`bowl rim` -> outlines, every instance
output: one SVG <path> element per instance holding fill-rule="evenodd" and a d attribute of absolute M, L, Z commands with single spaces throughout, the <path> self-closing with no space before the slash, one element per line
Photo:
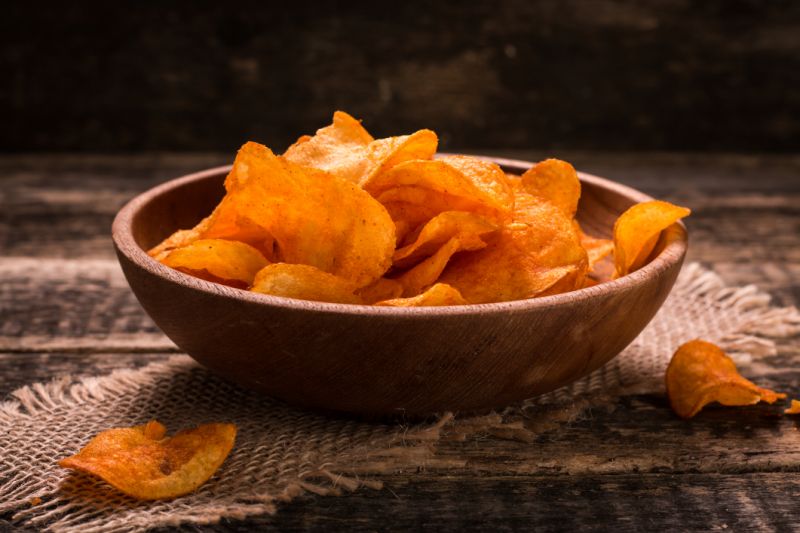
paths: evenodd
<path fill-rule="evenodd" d="M 680 221 L 669 229 L 674 234 L 662 251 L 646 265 L 628 275 L 593 286 L 554 295 L 502 302 L 432 307 L 400 307 L 320 302 L 257 293 L 231 287 L 200 279 L 170 268 L 152 258 L 136 242 L 133 236 L 132 223 L 135 216 L 144 206 L 163 194 L 191 183 L 228 173 L 233 165 L 223 165 L 199 171 L 166 181 L 139 194 L 126 203 L 116 215 L 112 225 L 112 238 L 118 254 L 122 254 L 132 263 L 154 275 L 193 290 L 261 305 L 328 314 L 384 316 L 407 318 L 482 315 L 489 313 L 514 313 L 549 309 L 566 304 L 572 304 L 642 285 L 671 266 L 682 261 L 688 246 L 688 236 L 685 225 Z M 637 202 L 653 200 L 650 196 L 628 186 L 588 173 L 578 172 L 580 180 L 630 198 Z M 534 163 L 522 160 L 466 154 L 497 163 L 506 170 L 523 170 L 531 167 Z M 441 153 L 436 156 L 452 155 Z"/>

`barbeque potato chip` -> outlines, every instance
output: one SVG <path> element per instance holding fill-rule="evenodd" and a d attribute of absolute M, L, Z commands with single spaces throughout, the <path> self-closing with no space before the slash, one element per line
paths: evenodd
<path fill-rule="evenodd" d="M 256 276 L 251 290 L 255 292 L 277 296 L 315 301 L 335 303 L 362 304 L 361 299 L 353 293 L 357 287 L 351 282 L 308 265 L 276 263 L 263 268 Z"/>
<path fill-rule="evenodd" d="M 789 407 L 785 409 L 784 409 L 783 413 L 791 415 L 800 414 L 800 401 L 796 400 L 797 399 L 792 399 Z"/>
<path fill-rule="evenodd" d="M 380 306 L 403 307 L 438 306 L 459 305 L 465 305 L 468 303 L 455 288 L 443 283 L 436 283 L 424 292 L 414 297 L 391 299 L 377 302 L 375 305 Z"/>
<path fill-rule="evenodd" d="M 386 171 L 403 162 L 413 160 L 427 160 L 432 158 L 438 146 L 438 138 L 434 132 L 424 129 L 409 135 L 378 139 L 369 144 L 367 151 L 368 171 L 358 183 L 367 190 L 372 180 Z"/>
<path fill-rule="evenodd" d="M 463 251 L 474 251 L 485 247 L 486 243 L 479 237 L 475 235 L 462 235 L 449 239 L 438 251 L 409 270 L 400 275 L 396 279 L 403 287 L 402 297 L 411 297 L 416 296 L 435 283 L 454 254 Z"/>
<path fill-rule="evenodd" d="M 365 304 L 374 304 L 375 302 L 399 298 L 403 292 L 403 286 L 396 280 L 384 277 L 382 277 L 366 287 L 357 290 L 355 293 Z"/>
<path fill-rule="evenodd" d="M 679 416 L 686 419 L 693 417 L 707 404 L 715 401 L 725 406 L 743 406 L 755 404 L 761 401 L 772 404 L 787 395 L 759 387 L 743 377 L 739 374 L 733 361 L 717 345 L 701 340 L 693 340 L 682 345 L 675 353 L 670 362 L 665 375 L 666 389 L 672 409 Z"/>
<path fill-rule="evenodd" d="M 409 135 L 375 140 L 355 118 L 338 110 L 334 115 L 332 124 L 317 131 L 313 137 L 303 136 L 284 153 L 285 159 L 298 164 L 327 171 L 341 178 L 362 186 L 378 174 L 403 161 L 415 159 L 430 159 L 436 151 L 438 144 L 438 139 L 435 133 L 429 130 L 421 130 Z"/>
<path fill-rule="evenodd" d="M 491 223 L 482 217 L 473 213 L 458 211 L 446 211 L 436 216 L 426 223 L 414 237 L 413 242 L 396 250 L 393 256 L 393 265 L 398 268 L 406 268 L 433 254 L 451 239 L 457 237 L 465 240 L 471 236 L 481 237 L 498 229 L 497 225 Z"/>
<path fill-rule="evenodd" d="M 624 276 L 644 265 L 656 244 L 662 231 L 682 218 L 688 216 L 691 212 L 688 208 L 680 207 L 664 201 L 654 200 L 636 204 L 623 213 L 616 221 L 613 232 L 615 268 L 617 277 Z"/>
<path fill-rule="evenodd" d="M 434 160 L 412 160 L 397 165 L 375 177 L 365 185 L 365 189 L 384 204 L 391 202 L 403 202 L 428 207 L 432 216 L 444 211 L 468 211 L 481 214 L 495 221 L 503 221 L 509 219 L 513 211 L 514 197 L 513 191 L 502 169 L 494 163 L 466 156 L 450 156 Z"/>
<path fill-rule="evenodd" d="M 562 292 L 582 287 L 588 266 L 587 254 L 581 245 L 578 231 L 570 218 L 558 207 L 547 202 L 543 202 L 527 193 L 517 192 L 513 222 L 505 225 L 483 250 L 455 257 L 443 272 L 439 281 L 454 286 L 469 303 L 487 303 L 529 298 L 544 294 L 553 287 L 558 287 Z"/>
<path fill-rule="evenodd" d="M 581 193 L 581 186 L 577 173 L 571 164 L 557 159 L 548 159 L 538 163 L 522 175 L 521 180 L 522 186 L 526 192 L 551 203 L 563 210 L 571 218 L 576 214 Z"/>
<path fill-rule="evenodd" d="M 236 427 L 232 424 L 205 424 L 192 429 L 180 431 L 172 437 L 165 438 L 166 428 L 155 420 L 147 424 L 128 428 L 109 429 L 98 434 L 76 454 L 59 461 L 59 465 L 65 468 L 82 471 L 99 477 L 125 494 L 141 500 L 169 499 L 192 492 L 208 480 L 220 467 L 232 449 L 236 434 Z"/>
<path fill-rule="evenodd" d="M 586 250 L 588 258 L 589 270 L 591 271 L 597 263 L 601 261 L 606 257 L 612 254 L 614 250 L 614 244 L 612 240 L 594 237 L 586 234 L 581 230 L 579 230 L 579 234 L 581 245 Z"/>
<path fill-rule="evenodd" d="M 348 114 L 337 110 L 333 116 L 333 121 L 331 125 L 319 129 L 314 136 L 303 136 L 283 153 L 285 159 L 294 163 L 330 172 L 338 177 L 353 183 L 359 183 L 362 175 L 365 171 L 367 164 L 365 157 L 366 148 L 374 139 L 363 127 L 360 122 Z"/>
<path fill-rule="evenodd" d="M 251 285 L 257 272 L 269 264 L 268 260 L 257 250 L 251 246 L 241 242 L 218 239 L 200 239 L 180 248 L 174 249 L 167 254 L 162 261 L 165 265 L 198 277 L 205 279 L 206 275 L 222 283 L 245 289 Z"/>

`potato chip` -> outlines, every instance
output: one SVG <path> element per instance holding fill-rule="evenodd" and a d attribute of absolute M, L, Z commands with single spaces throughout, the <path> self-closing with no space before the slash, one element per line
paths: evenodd
<path fill-rule="evenodd" d="M 625 211 L 616 221 L 613 232 L 615 267 L 617 278 L 626 275 L 644 265 L 655 246 L 662 231 L 674 223 L 690 214 L 689 209 L 671 204 L 667 202 L 654 200 L 637 204 Z"/>
<path fill-rule="evenodd" d="M 307 265 L 276 263 L 266 267 L 257 274 L 251 290 L 259 293 L 283 297 L 333 303 L 362 304 L 361 299 L 354 294 L 356 287 L 352 282 Z"/>
<path fill-rule="evenodd" d="M 348 114 L 340 111 L 335 111 L 332 124 L 318 130 L 314 136 L 304 136 L 287 149 L 283 156 L 290 162 L 326 171 L 352 183 L 359 183 L 362 175 L 366 172 L 367 162 L 365 156 L 367 147 L 374 139 L 363 127 L 360 122 Z"/>
<path fill-rule="evenodd" d="M 497 230 L 498 226 L 491 223 L 482 217 L 473 213 L 457 211 L 448 211 L 439 214 L 422 227 L 412 243 L 396 250 L 393 256 L 393 265 L 398 268 L 406 268 L 433 254 L 452 238 L 459 238 L 463 240 L 469 240 L 471 236 L 480 237 Z"/>
<path fill-rule="evenodd" d="M 475 157 L 463 155 L 449 155 L 438 159 L 459 171 L 486 196 L 492 199 L 492 202 L 500 212 L 512 214 L 514 206 L 515 194 L 507 176 L 500 166 L 496 163 Z"/>
<path fill-rule="evenodd" d="M 175 232 L 160 243 L 148 251 L 149 255 L 158 261 L 162 261 L 170 252 L 176 249 L 187 245 L 199 239 L 202 232 L 196 228 L 193 229 L 179 230 Z M 203 222 L 207 220 L 205 218 Z"/>
<path fill-rule="evenodd" d="M 787 396 L 757 386 L 739 374 L 733 361 L 718 347 L 711 343 L 700 340 L 693 340 L 682 345 L 674 354 L 667 369 L 665 378 L 668 397 L 673 410 L 679 416 L 686 419 L 693 417 L 707 404 L 715 401 L 725 406 L 742 406 L 755 404 L 761 401 L 772 403 Z"/>
<path fill-rule="evenodd" d="M 211 276 L 222 283 L 242 288 L 250 287 L 257 272 L 269 264 L 262 254 L 253 247 L 241 242 L 216 239 L 200 239 L 186 246 L 170 251 L 162 261 L 165 265 L 198 277 Z"/>
<path fill-rule="evenodd" d="M 313 136 L 307 135 L 301 135 L 287 150 L 287 152 L 302 144 L 311 140 Z"/>
<path fill-rule="evenodd" d="M 378 302 L 374 305 L 381 306 L 404 307 L 438 306 L 459 305 L 466 305 L 467 302 L 456 289 L 446 284 L 440 283 L 436 283 L 424 292 L 414 297 L 390 299 Z"/>
<path fill-rule="evenodd" d="M 400 275 L 396 279 L 403 287 L 402 297 L 414 297 L 435 283 L 454 254 L 463 251 L 474 251 L 485 247 L 486 243 L 479 237 L 475 235 L 462 235 L 452 238 L 435 253 L 409 270 Z"/>
<path fill-rule="evenodd" d="M 516 194 L 514 221 L 504 226 L 489 242 L 487 247 L 474 253 L 460 255 L 448 264 L 439 281 L 454 286 L 469 303 L 485 303 L 524 299 L 547 294 L 550 289 L 556 287 L 561 291 L 572 290 L 582 287 L 588 266 L 587 253 L 581 246 L 578 232 L 571 220 L 562 210 L 527 193 L 520 192 Z"/>
<path fill-rule="evenodd" d="M 230 174 L 226 179 L 227 194 L 209 219 L 201 223 L 200 238 L 226 238 L 245 241 L 256 238 L 275 243 L 276 250 L 272 259 L 283 262 L 309 265 L 354 282 L 358 287 L 367 285 L 379 277 L 389 268 L 395 244 L 395 227 L 386 210 L 367 193 L 355 185 L 319 170 L 298 166 L 274 155 L 269 149 L 256 143 L 247 143 L 240 150 Z"/>
<path fill-rule="evenodd" d="M 378 175 L 365 185 L 365 189 L 378 199 L 381 203 L 404 202 L 428 207 L 433 215 L 446 211 L 469 211 L 482 214 L 496 221 L 508 220 L 513 212 L 514 200 L 514 193 L 502 169 L 497 164 L 466 156 L 450 156 L 435 160 L 420 160 L 406 161 Z"/>
<path fill-rule="evenodd" d="M 381 193 L 377 198 L 380 203 L 385 206 L 396 225 L 400 222 L 405 222 L 410 229 L 414 230 L 440 213 L 450 211 L 475 212 L 493 220 L 497 218 L 495 211 L 484 209 L 473 201 L 465 198 L 417 187 L 397 187 Z"/>
<path fill-rule="evenodd" d="M 532 195 L 554 204 L 565 212 L 569 217 L 573 217 L 577 211 L 579 201 L 581 193 L 581 186 L 577 173 L 571 164 L 557 159 L 548 159 L 538 163 L 522 175 L 521 180 L 524 190 Z"/>
<path fill-rule="evenodd" d="M 414 159 L 430 159 L 436 151 L 438 144 L 438 139 L 435 133 L 429 130 L 421 130 L 410 135 L 374 140 L 358 121 L 346 113 L 337 110 L 334 115 L 332 124 L 317 131 L 313 137 L 302 137 L 285 152 L 284 156 L 287 160 L 302 165 L 327 171 L 343 179 L 362 186 L 378 174 L 401 162 Z"/>
<path fill-rule="evenodd" d="M 59 461 L 59 465 L 65 468 L 82 471 L 99 477 L 125 494 L 141 500 L 167 499 L 193 492 L 210 478 L 222 464 L 235 444 L 236 428 L 233 424 L 205 424 L 192 429 L 180 431 L 172 437 L 165 438 L 166 428 L 155 420 L 145 425 L 107 430 L 98 434 L 77 454 Z"/>
<path fill-rule="evenodd" d="M 396 238 L 397 247 L 401 247 L 406 240 L 409 234 L 414 232 L 418 228 L 435 216 L 439 211 L 427 205 L 398 200 L 394 201 L 382 202 L 387 211 L 395 224 Z M 388 192 L 393 193 L 399 190 L 396 189 Z"/>
<path fill-rule="evenodd" d="M 599 280 L 587 276 L 584 280 L 582 286 L 579 288 L 585 288 L 592 287 L 601 283 Z"/>
<path fill-rule="evenodd" d="M 612 240 L 594 237 L 588 235 L 580 231 L 579 235 L 581 244 L 587 253 L 589 265 L 589 270 L 593 269 L 595 265 L 606 257 L 612 254 L 614 248 L 614 244 Z"/>
<path fill-rule="evenodd" d="M 397 165 L 406 161 L 417 160 L 428 160 L 432 158 L 436 151 L 438 144 L 438 138 L 433 131 L 424 129 L 409 135 L 378 139 L 370 144 L 367 151 L 368 170 L 358 183 L 367 190 L 370 182 L 383 173 Z"/>
<path fill-rule="evenodd" d="M 783 414 L 793 415 L 800 414 L 800 401 L 797 400 L 792 398 L 790 406 L 783 411 L 785 413 Z"/>
<path fill-rule="evenodd" d="M 382 277 L 366 287 L 357 290 L 355 293 L 365 304 L 374 304 L 375 302 L 399 298 L 402 294 L 403 290 L 403 286 L 396 280 L 384 277 Z"/>

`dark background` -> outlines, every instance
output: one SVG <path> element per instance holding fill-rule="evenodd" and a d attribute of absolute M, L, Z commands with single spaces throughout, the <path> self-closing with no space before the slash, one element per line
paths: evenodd
<path fill-rule="evenodd" d="M 430 0 L 426 2 L 220 2 L 213 4 L 145 3 L 17 2 L 5 7 L 0 22 L 2 44 L 0 94 L 0 151 L 44 151 L 235 150 L 246 139 L 260 140 L 279 151 L 298 136 L 328 123 L 333 109 L 343 109 L 362 119 L 374 135 L 402 134 L 424 126 L 439 132 L 443 149 L 571 149 L 789 152 L 800 145 L 800 1 L 572 0 L 468 2 Z"/>

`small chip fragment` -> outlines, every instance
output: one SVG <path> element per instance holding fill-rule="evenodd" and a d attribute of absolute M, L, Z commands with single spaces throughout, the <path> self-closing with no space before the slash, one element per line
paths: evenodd
<path fill-rule="evenodd" d="M 783 414 L 793 415 L 800 414 L 800 401 L 797 400 L 792 398 L 790 406 L 783 411 L 785 413 Z"/>
<path fill-rule="evenodd" d="M 622 214 L 615 223 L 613 233 L 615 266 L 616 276 L 620 277 L 636 270 L 644 265 L 654 248 L 662 231 L 691 213 L 689 209 L 663 201 L 653 200 L 634 205 Z"/>
<path fill-rule="evenodd" d="M 169 499 L 192 492 L 208 480 L 219 468 L 229 454 L 234 444 L 236 433 L 236 426 L 232 424 L 212 423 L 181 431 L 171 437 L 165 438 L 166 427 L 154 420 L 144 425 L 127 428 L 114 428 L 99 433 L 75 455 L 60 460 L 58 464 L 65 468 L 82 471 L 99 477 L 125 494 L 141 500 Z"/>
<path fill-rule="evenodd" d="M 779 393 L 759 387 L 740 375 L 732 359 L 725 354 L 722 349 L 711 343 L 700 340 L 693 340 L 682 345 L 674 354 L 667 369 L 665 379 L 667 392 L 673 411 L 679 416 L 686 419 L 693 417 L 707 404 L 715 401 L 725 406 L 743 406 L 755 404 L 761 401 L 772 404 L 778 399 L 786 398 L 785 394 Z"/>

